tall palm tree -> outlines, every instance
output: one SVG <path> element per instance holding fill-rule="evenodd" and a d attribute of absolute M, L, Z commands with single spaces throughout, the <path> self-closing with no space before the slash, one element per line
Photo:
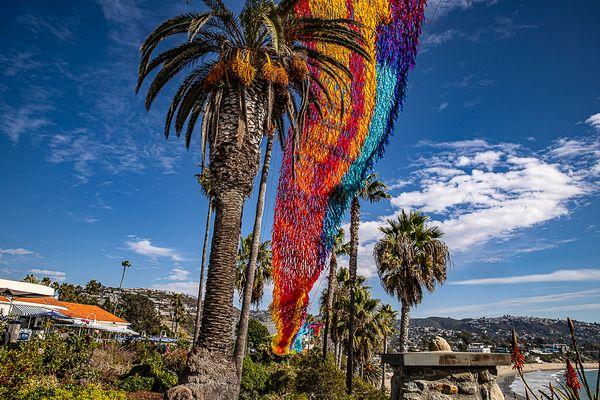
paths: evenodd
<path fill-rule="evenodd" d="M 244 358 L 245 358 L 249 319 L 250 319 L 250 306 L 252 302 L 254 283 L 260 248 L 260 240 L 267 185 L 267 180 L 269 172 L 272 148 L 273 148 L 273 129 L 267 133 L 267 140 L 262 168 L 261 176 L 253 229 L 248 263 L 245 280 L 248 284 L 244 288 L 242 296 L 242 303 L 234 352 L 234 360 L 237 370 L 238 378 L 241 379 Z M 275 127 L 272 124 L 271 128 Z"/>
<path fill-rule="evenodd" d="M 182 296 L 180 293 L 173 293 L 171 303 L 173 310 L 173 316 L 174 334 L 177 339 L 180 324 L 185 324 L 187 317 L 185 310 L 185 307 L 183 303 Z"/>
<path fill-rule="evenodd" d="M 421 303 L 423 298 L 423 287 L 431 292 L 435 289 L 436 284 L 444 284 L 447 274 L 447 267 L 450 262 L 450 254 L 447 246 L 440 238 L 444 235 L 439 228 L 425 225 L 428 217 L 418 212 L 412 212 L 407 213 L 403 210 L 397 218 L 388 220 L 388 225 L 380 228 L 385 236 L 375 245 L 374 256 L 383 288 L 391 295 L 395 295 L 402 304 L 401 313 L 401 324 L 400 347 L 402 352 L 407 352 L 410 307 Z"/>
<path fill-rule="evenodd" d="M 263 241 L 259 246 L 257 257 L 255 273 L 253 277 L 252 288 L 250 291 L 251 295 L 251 304 L 258 306 L 262 300 L 264 293 L 264 286 L 272 281 L 272 258 L 270 246 L 270 241 Z M 250 260 L 251 249 L 253 241 L 253 234 L 251 233 L 242 239 L 238 253 L 237 264 L 235 274 L 235 285 L 240 296 L 244 293 L 247 286 L 247 273 Z"/>
<path fill-rule="evenodd" d="M 234 15 L 221 0 L 205 0 L 208 12 L 185 14 L 166 21 L 150 34 L 142 46 L 137 91 L 153 70 L 159 69 L 148 89 L 145 105 L 148 109 L 164 86 L 187 67 L 193 67 L 183 80 L 172 101 L 166 117 L 165 133 L 168 137 L 172 122 L 178 135 L 185 129 L 185 144 L 189 147 L 196 122 L 201 118 L 200 140 L 203 160 L 208 147 L 210 174 L 213 192 L 215 218 L 201 328 L 198 339 L 188 360 L 186 373 L 182 381 L 188 384 L 171 389 L 169 396 L 229 398 L 237 396 L 237 390 L 228 379 L 223 379 L 224 368 L 200 368 L 200 364 L 229 365 L 235 374 L 229 351 L 236 253 L 244 199 L 250 195 L 260 160 L 260 145 L 263 134 L 270 131 L 273 119 L 279 135 L 283 135 L 284 117 L 289 119 L 292 130 L 291 145 L 298 149 L 304 118 L 309 106 L 320 111 L 323 97 L 316 95 L 314 87 L 325 88 L 324 80 L 335 81 L 345 88 L 351 74 L 350 70 L 320 50 L 320 45 L 337 46 L 368 58 L 363 46 L 365 42 L 354 21 L 343 19 L 328 19 L 295 16 L 294 10 L 297 0 L 283 0 L 277 5 L 271 0 L 247 0 L 239 17 Z M 152 59 L 154 51 L 163 40 L 179 34 L 187 34 L 185 44 L 166 50 Z M 307 40 L 316 46 L 304 45 Z M 206 384 L 192 384 L 201 381 Z"/>
<path fill-rule="evenodd" d="M 381 348 L 386 336 L 391 330 L 390 318 L 387 313 L 392 308 L 388 305 L 382 305 L 379 299 L 372 299 L 370 289 L 365 283 L 365 277 L 357 276 L 354 283 L 355 301 L 355 334 L 353 338 L 353 346 L 356 351 L 352 354 L 355 359 L 353 365 L 359 365 L 361 375 L 365 373 L 365 368 L 370 368 L 375 352 Z M 352 284 L 348 269 L 342 267 L 337 274 L 335 285 L 335 290 L 331 323 L 331 335 L 336 348 L 336 360 L 340 355 L 337 350 L 338 343 L 349 347 L 349 328 L 351 303 L 350 298 L 350 288 Z M 371 377 L 376 376 L 379 381 L 381 370 L 375 372 L 367 371 Z M 321 300 L 321 310 L 326 309 L 326 300 Z"/>
<path fill-rule="evenodd" d="M 386 198 L 390 197 L 387 191 L 387 186 L 382 182 L 377 179 L 377 174 L 372 173 L 368 175 L 360 189 L 352 200 L 350 213 L 351 217 L 350 230 L 350 254 L 349 265 L 350 279 L 353 283 L 356 279 L 358 259 L 357 255 L 359 240 L 360 210 L 360 199 L 374 203 Z M 355 300 L 354 285 L 350 285 L 350 299 L 349 342 L 346 375 L 346 382 L 348 395 L 352 393 L 354 367 L 353 362 L 354 359 L 353 354 L 354 348 L 352 347 L 354 332 Z"/>
<path fill-rule="evenodd" d="M 343 229 L 339 229 L 333 240 L 333 244 L 331 252 L 328 279 L 328 285 L 325 291 L 325 308 L 324 312 L 325 316 L 325 321 L 323 337 L 323 361 L 325 361 L 327 356 L 330 325 L 331 314 L 333 307 L 335 288 L 337 284 L 336 282 L 337 266 L 337 257 L 340 255 L 347 254 L 347 246 L 344 246 L 344 233 Z"/>
<path fill-rule="evenodd" d="M 383 340 L 382 353 L 387 353 L 387 342 L 388 338 L 394 331 L 394 324 L 397 317 L 397 313 L 392 308 L 390 304 L 385 304 L 380 307 L 378 318 L 381 329 L 383 336 Z M 385 378 L 386 368 L 385 363 L 381 362 L 381 391 L 385 390 Z"/>
<path fill-rule="evenodd" d="M 201 259 L 201 265 L 199 283 L 198 292 L 196 313 L 194 329 L 193 342 L 195 345 L 199 334 L 201 323 L 203 300 L 203 292 L 205 271 L 206 259 L 206 253 L 208 241 L 213 207 L 212 204 L 213 202 L 211 193 L 210 178 L 209 170 L 203 168 L 203 172 L 196 175 L 196 176 L 201 187 L 204 195 L 207 199 L 207 214 Z"/>
<path fill-rule="evenodd" d="M 119 293 L 121 292 L 125 274 L 127 268 L 129 268 L 133 265 L 127 260 L 123 260 L 121 263 L 122 269 L 123 267 L 122 274 L 119 285 Z M 118 298 L 115 300 L 114 311 L 113 309 L 113 314 L 115 314 L 117 309 L 119 299 Z"/>

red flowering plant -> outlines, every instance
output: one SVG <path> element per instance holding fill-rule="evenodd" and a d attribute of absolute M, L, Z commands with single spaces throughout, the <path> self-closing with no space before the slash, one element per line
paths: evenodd
<path fill-rule="evenodd" d="M 522 353 L 519 346 L 518 342 L 517 335 L 514 329 L 512 331 L 512 347 L 510 355 L 511 355 L 511 360 L 512 368 L 522 372 L 523 367 L 525 363 L 525 357 Z"/>
<path fill-rule="evenodd" d="M 567 357 L 566 363 L 565 380 L 565 384 L 572 392 L 576 398 L 579 398 L 579 391 L 582 386 L 578 378 L 576 370 L 573 367 L 569 359 Z"/>
<path fill-rule="evenodd" d="M 584 388 L 588 398 L 591 400 L 600 400 L 599 395 L 600 385 L 597 383 L 595 392 L 593 393 L 587 381 L 577 342 L 575 335 L 575 329 L 572 319 L 567 319 L 571 339 L 575 354 L 574 362 L 567 358 L 566 363 L 564 377 L 564 382 L 557 382 L 559 386 L 554 386 L 550 382 L 546 387 L 549 391 L 539 390 L 537 394 L 530 387 L 523 373 L 525 358 L 520 349 L 516 332 L 512 330 L 512 338 L 511 361 L 513 368 L 517 370 L 526 388 L 525 393 L 526 398 L 530 400 L 530 395 L 539 400 L 580 400 L 579 391 Z M 600 375 L 600 353 L 599 355 L 598 371 Z"/>

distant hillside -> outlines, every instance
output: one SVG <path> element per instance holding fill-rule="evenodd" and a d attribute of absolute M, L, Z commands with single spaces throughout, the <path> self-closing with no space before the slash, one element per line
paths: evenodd
<path fill-rule="evenodd" d="M 511 330 L 514 329 L 518 332 L 520 340 L 525 348 L 539 348 L 552 344 L 562 344 L 570 346 L 571 342 L 567 322 L 563 320 L 545 318 L 508 316 L 471 319 L 473 318 L 459 319 L 437 317 L 417 318 L 411 320 L 410 337 L 411 345 L 415 348 L 424 348 L 427 342 L 434 336 L 438 335 L 447 339 L 454 349 L 463 349 L 470 343 L 478 342 L 487 344 L 493 347 L 506 347 L 510 346 Z M 600 324 L 574 321 L 577 340 L 581 347 L 591 354 L 600 350 Z M 396 326 L 399 327 L 399 320 Z"/>
<path fill-rule="evenodd" d="M 410 344 L 413 349 L 425 349 L 428 341 L 434 336 L 438 335 L 447 339 L 455 350 L 464 350 L 469 343 L 480 342 L 495 347 L 508 347 L 510 343 L 511 329 L 516 329 L 525 348 L 541 347 L 551 344 L 561 344 L 570 345 L 570 338 L 566 321 L 546 318 L 503 316 L 492 318 L 476 318 L 456 319 L 444 317 L 411 318 Z M 101 305 L 112 311 L 115 300 L 122 307 L 121 297 L 126 294 L 135 294 L 149 299 L 154 306 L 154 311 L 159 317 L 161 325 L 170 329 L 173 325 L 173 293 L 153 289 L 139 288 L 131 288 L 120 291 L 116 288 L 103 286 L 96 282 L 94 286 L 89 283 L 85 288 L 77 285 L 62 284 L 60 288 L 63 295 L 69 296 L 64 300 Z M 587 352 L 600 351 L 600 324 L 575 321 L 577 340 Z M 181 327 L 190 337 L 193 331 L 196 311 L 196 297 L 183 294 L 181 298 L 188 321 Z M 266 325 L 271 333 L 275 333 L 275 325 L 268 310 L 251 311 L 251 316 Z M 239 318 L 239 310 L 235 308 L 231 324 L 235 326 Z M 391 338 L 391 347 L 394 348 L 398 336 Z M 401 324 L 396 320 L 396 329 Z"/>

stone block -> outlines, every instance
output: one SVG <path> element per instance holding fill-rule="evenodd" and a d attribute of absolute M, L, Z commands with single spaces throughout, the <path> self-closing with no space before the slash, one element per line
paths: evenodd
<path fill-rule="evenodd" d="M 490 400 L 505 400 L 504 394 L 502 392 L 500 388 L 496 382 L 494 382 L 491 386 L 489 392 L 490 396 Z"/>
<path fill-rule="evenodd" d="M 439 382 L 435 383 L 430 386 L 431 390 L 433 390 L 439 392 L 443 394 L 450 395 L 457 394 L 458 392 L 458 387 L 455 385 L 447 383 L 443 383 Z"/>
<path fill-rule="evenodd" d="M 486 383 L 494 380 L 496 378 L 495 377 L 490 371 L 486 369 L 487 370 L 483 370 L 478 373 L 478 379 L 479 383 Z"/>
<path fill-rule="evenodd" d="M 450 375 L 449 379 L 450 379 L 457 382 L 474 382 L 478 379 L 476 377 L 473 373 L 467 372 L 463 372 L 461 373 L 457 373 Z"/>
<path fill-rule="evenodd" d="M 473 382 L 463 382 L 458 384 L 458 393 L 460 394 L 471 395 L 475 395 L 479 389 L 479 385 L 477 383 Z"/>

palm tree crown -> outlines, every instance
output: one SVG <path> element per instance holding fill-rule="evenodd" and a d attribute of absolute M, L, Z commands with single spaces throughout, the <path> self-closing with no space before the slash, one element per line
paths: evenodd
<path fill-rule="evenodd" d="M 447 266 L 450 261 L 449 251 L 447 245 L 439 239 L 444 235 L 439 228 L 425 225 L 428 217 L 418 212 L 407 213 L 403 210 L 396 220 L 388 220 L 388 225 L 379 229 L 386 235 L 375 245 L 374 255 L 381 281 L 386 292 L 397 297 L 412 306 L 422 302 L 423 294 L 423 287 L 432 292 L 437 284 L 444 284 L 447 274 Z"/>
<path fill-rule="evenodd" d="M 384 183 L 378 179 L 378 175 L 375 173 L 370 173 L 366 178 L 363 184 L 357 194 L 359 198 L 369 201 L 371 203 L 375 203 L 383 199 L 389 199 L 390 197 L 387 191 L 389 187 Z"/>
<path fill-rule="evenodd" d="M 306 42 L 336 45 L 366 57 L 363 37 L 357 29 L 359 23 L 346 19 L 326 19 L 298 16 L 292 11 L 298 0 L 284 0 L 277 4 L 270 0 L 247 0 L 239 17 L 235 16 L 221 0 L 203 0 L 208 7 L 208 12 L 184 14 L 167 20 L 151 33 L 141 47 L 141 58 L 136 93 L 152 71 L 159 69 L 149 87 L 146 98 L 146 107 L 149 108 L 166 83 L 190 66 L 194 68 L 188 73 L 173 98 L 165 122 L 165 136 L 169 136 L 172 123 L 178 136 L 182 133 L 186 121 L 188 121 L 185 138 L 189 148 L 193 129 L 199 117 L 203 114 L 201 138 L 203 151 L 207 144 L 214 144 L 218 136 L 218 116 L 224 91 L 231 88 L 237 92 L 241 108 L 245 109 L 245 89 L 255 84 L 268 90 L 268 124 L 273 123 L 283 135 L 283 117 L 288 114 L 293 129 L 301 124 L 309 105 L 321 110 L 322 100 L 314 91 L 316 87 L 322 90 L 328 102 L 331 98 L 323 79 L 330 79 L 343 88 L 351 74 L 347 67 L 314 46 L 307 46 Z M 167 50 L 152 58 L 154 52 L 163 40 L 178 34 L 187 34 L 187 40 L 184 44 Z M 244 127 L 245 117 L 241 111 L 239 126 Z M 322 73 L 316 75 L 308 66 L 314 67 Z M 244 136 L 243 127 L 239 129 L 239 135 Z M 296 138 L 301 129 L 294 129 Z M 295 98 L 300 99 L 300 105 L 295 104 Z"/>

